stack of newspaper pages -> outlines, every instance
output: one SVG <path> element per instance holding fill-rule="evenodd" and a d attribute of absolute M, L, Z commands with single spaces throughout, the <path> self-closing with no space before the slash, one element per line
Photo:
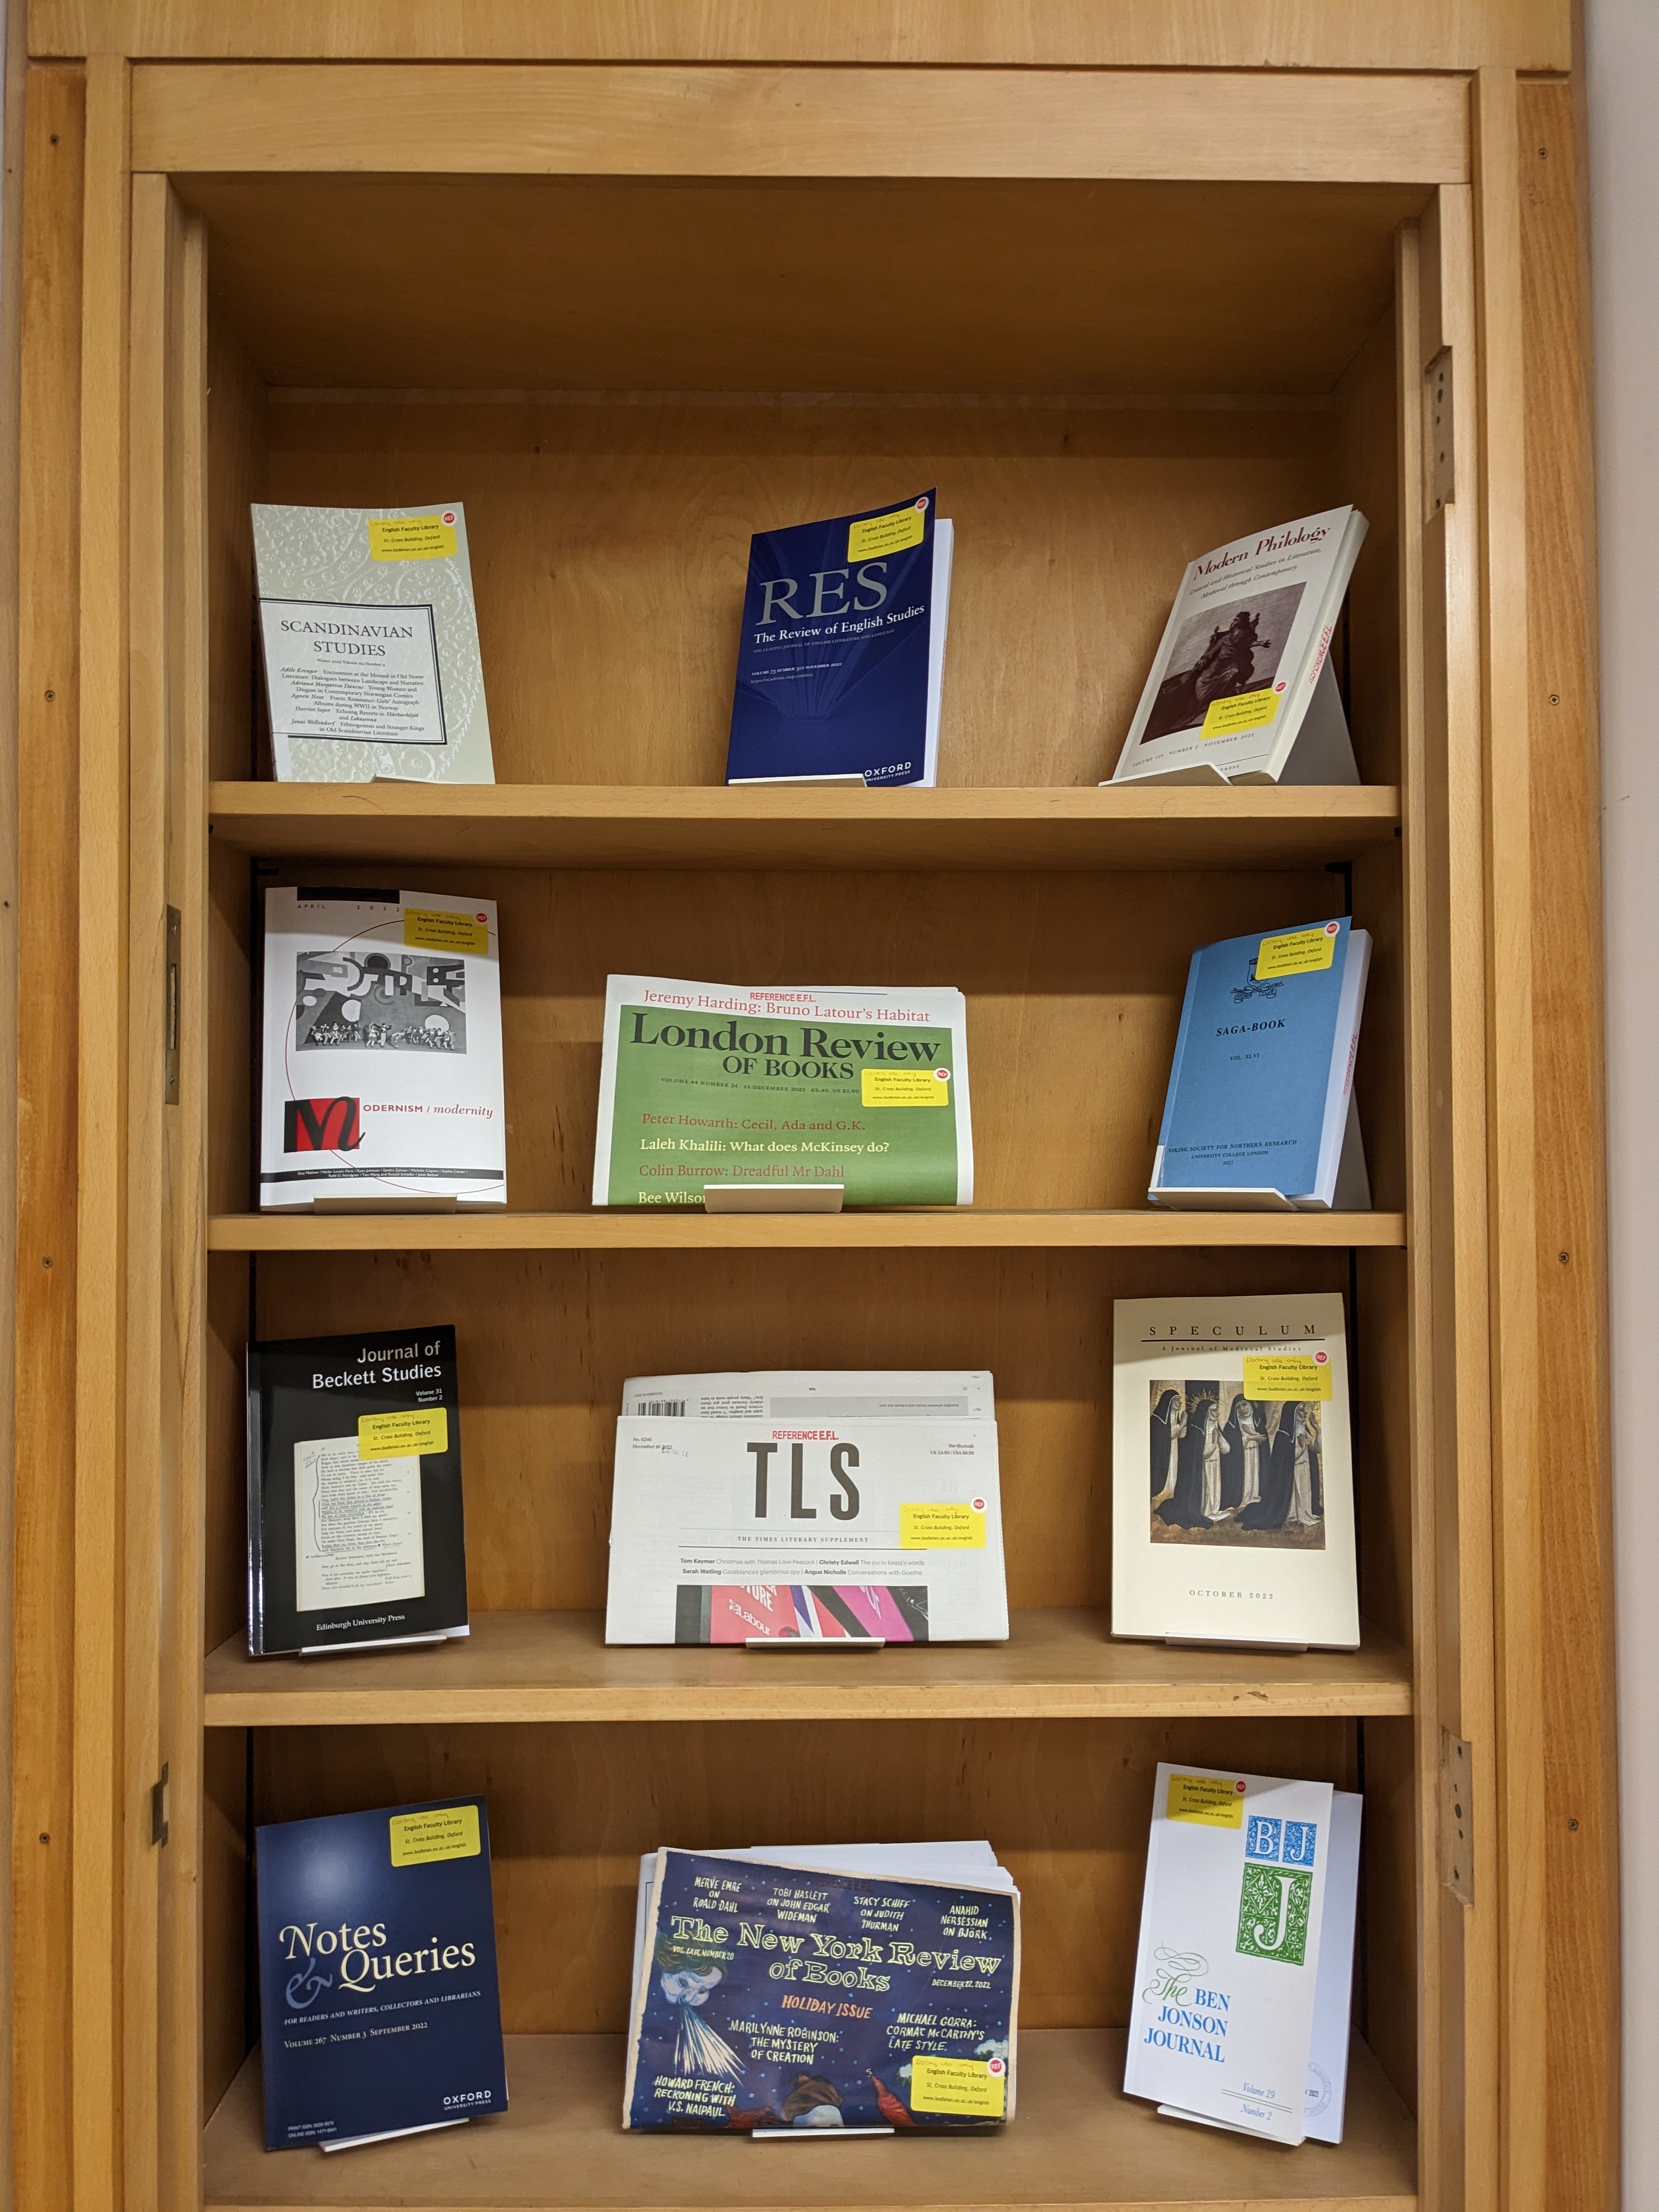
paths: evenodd
<path fill-rule="evenodd" d="M 922 2131 L 994 2131 L 1014 2117 L 1019 1958 L 1019 1895 L 988 1841 L 657 1851 L 640 1864 L 623 2126 L 728 2132 L 805 2140 Z"/>
<path fill-rule="evenodd" d="M 1008 1634 L 993 1380 L 988 1371 L 764 1370 L 629 1378 L 617 1427 L 605 1638 L 611 1644 L 904 1644 L 945 1640 L 1005 1640 Z"/>

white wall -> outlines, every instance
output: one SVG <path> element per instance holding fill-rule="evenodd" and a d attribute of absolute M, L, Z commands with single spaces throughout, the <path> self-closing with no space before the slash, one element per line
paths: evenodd
<path fill-rule="evenodd" d="M 1659 1441 L 1647 1405 L 1659 1352 L 1659 996 L 1652 957 L 1659 939 L 1659 0 L 1587 0 L 1585 18 L 1595 325 L 1606 915 L 1611 1334 L 1622 1850 L 1625 2203 L 1627 2212 L 1659 2209 Z"/>

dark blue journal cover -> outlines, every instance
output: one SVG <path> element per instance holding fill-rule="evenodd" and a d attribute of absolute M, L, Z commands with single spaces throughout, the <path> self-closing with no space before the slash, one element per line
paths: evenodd
<path fill-rule="evenodd" d="M 671 1850 L 659 1855 L 631 2037 L 623 2118 L 629 2128 L 745 2131 L 765 2127 L 951 2130 L 994 2126 L 1012 2115 L 1018 1961 L 1017 1893 L 972 1887 L 809 1870 Z"/>
<path fill-rule="evenodd" d="M 495 1956 L 488 1830 L 483 1800 L 466 1798 L 263 1826 L 258 1830 L 256 1861 L 266 2148 L 272 2150 L 439 2125 L 507 2106 Z"/>
<path fill-rule="evenodd" d="M 727 781 L 860 775 L 872 786 L 920 783 L 927 775 L 930 651 L 933 625 L 943 624 L 945 609 L 933 605 L 937 493 L 930 491 L 905 504 L 756 535 L 751 543 L 727 765 Z"/>

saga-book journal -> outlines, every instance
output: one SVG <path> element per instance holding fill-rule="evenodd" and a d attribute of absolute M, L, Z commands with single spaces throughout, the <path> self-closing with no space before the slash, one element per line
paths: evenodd
<path fill-rule="evenodd" d="M 487 1816 L 483 1798 L 467 1797 L 261 1826 L 256 1835 L 257 1913 L 266 2148 L 342 2148 L 386 2136 L 444 2128 L 507 2107 L 498 1984 Z"/>
<path fill-rule="evenodd" d="M 1260 932 L 1200 947 L 1193 952 L 1148 1192 L 1151 1202 L 1221 1208 L 1291 1210 L 1366 1209 L 1370 1197 L 1353 1096 L 1353 1078 L 1371 946 L 1368 932 L 1340 917 L 1302 927 Z"/>
<path fill-rule="evenodd" d="M 631 2024 L 623 2113 L 625 2128 L 733 2132 L 784 2128 L 944 2132 L 995 2129 L 1014 2116 L 1019 1955 L 1018 1893 L 1008 1889 L 903 1880 L 887 1873 L 836 1874 L 668 1849 L 659 1853 Z"/>
<path fill-rule="evenodd" d="M 261 1207 L 427 1211 L 506 1203 L 505 1130 L 496 908 L 494 902 L 445 893 L 280 886 L 266 891 L 259 1200 Z"/>

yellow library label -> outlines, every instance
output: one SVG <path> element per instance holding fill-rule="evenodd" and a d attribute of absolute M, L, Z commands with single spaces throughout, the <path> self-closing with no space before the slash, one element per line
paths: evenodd
<path fill-rule="evenodd" d="M 900 1547 L 908 1549 L 985 1548 L 987 1516 L 983 1501 L 972 1503 L 900 1504 Z"/>
<path fill-rule="evenodd" d="M 448 516 L 434 514 L 428 516 L 369 519 L 367 525 L 372 559 L 377 562 L 393 562 L 452 557 L 459 552 L 456 525 Z"/>
<path fill-rule="evenodd" d="M 398 1868 L 480 1855 L 481 1839 L 477 1806 L 468 1804 L 430 1811 L 390 1815 L 391 1864 Z"/>
<path fill-rule="evenodd" d="M 1274 718 L 1279 701 L 1279 695 L 1269 688 L 1210 701 L 1200 733 L 1204 740 L 1226 737 L 1266 726 Z"/>
<path fill-rule="evenodd" d="M 921 507 L 912 505 L 878 516 L 853 522 L 849 526 L 848 558 L 850 562 L 895 553 L 922 543 L 925 529 L 925 513 Z"/>
<path fill-rule="evenodd" d="M 1297 930 L 1262 939 L 1255 960 L 1255 980 L 1259 981 L 1328 969 L 1332 966 L 1340 927 L 1333 922 L 1317 927 Z"/>
<path fill-rule="evenodd" d="M 359 1459 L 368 1460 L 441 1454 L 448 1450 L 447 1408 L 441 1406 L 360 1416 L 358 1426 Z"/>
<path fill-rule="evenodd" d="M 866 1107 L 925 1107 L 949 1105 L 949 1070 L 908 1070 L 864 1068 L 860 1070 L 860 1103 Z"/>
<path fill-rule="evenodd" d="M 1170 1776 L 1166 1807 L 1167 1819 L 1216 1827 L 1236 1828 L 1242 1827 L 1245 1787 L 1243 1780 L 1225 1776 L 1198 1776 L 1176 1772 Z"/>
<path fill-rule="evenodd" d="M 909 2102 L 913 2111 L 1001 2118 L 1006 2110 L 1006 2073 L 1004 2061 L 940 2057 L 920 2053 L 912 2059 Z"/>
<path fill-rule="evenodd" d="M 1332 1367 L 1328 1353 L 1322 1351 L 1310 1354 L 1244 1355 L 1243 1361 L 1243 1395 L 1247 1400 L 1269 1401 L 1330 1401 L 1333 1395 Z"/>
<path fill-rule="evenodd" d="M 404 910 L 404 943 L 409 947 L 459 953 L 487 954 L 489 947 L 487 920 L 480 914 L 411 908 Z"/>

